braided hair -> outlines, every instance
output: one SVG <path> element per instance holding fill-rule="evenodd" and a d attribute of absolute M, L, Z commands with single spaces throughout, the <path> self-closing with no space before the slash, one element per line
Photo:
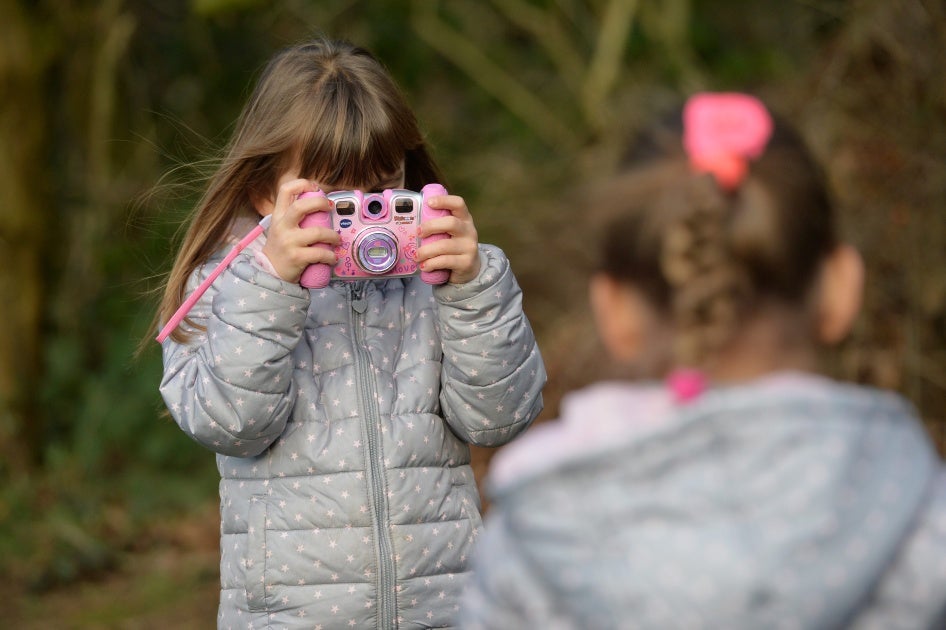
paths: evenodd
<path fill-rule="evenodd" d="M 832 206 L 822 174 L 799 135 L 784 122 L 773 117 L 771 133 L 755 158 L 745 161 L 743 174 L 730 179 L 694 167 L 694 159 L 685 151 L 683 116 L 679 111 L 636 139 L 622 160 L 623 175 L 602 194 L 611 219 L 604 231 L 597 270 L 635 286 L 674 327 L 673 364 L 705 369 L 748 319 L 766 305 L 803 306 L 815 283 L 820 263 L 837 245 Z"/>

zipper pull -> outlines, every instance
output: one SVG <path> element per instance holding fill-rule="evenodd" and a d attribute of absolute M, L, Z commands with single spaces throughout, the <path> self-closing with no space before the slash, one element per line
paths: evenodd
<path fill-rule="evenodd" d="M 353 310 L 359 314 L 363 314 L 367 308 L 367 301 L 363 295 L 364 287 L 363 283 L 358 285 L 352 285 L 351 294 L 352 301 L 351 304 Z"/>

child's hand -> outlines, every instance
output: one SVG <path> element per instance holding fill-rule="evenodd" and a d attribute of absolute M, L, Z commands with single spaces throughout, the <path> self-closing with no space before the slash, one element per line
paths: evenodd
<path fill-rule="evenodd" d="M 471 215 L 463 198 L 455 195 L 432 196 L 428 201 L 430 208 L 450 211 L 450 215 L 426 221 L 419 227 L 419 235 L 423 238 L 440 233 L 448 234 L 451 238 L 441 239 L 417 248 L 416 259 L 423 271 L 432 271 L 443 269 L 450 270 L 449 282 L 455 284 L 463 284 L 475 278 L 480 270 L 477 232 Z"/>
<path fill-rule="evenodd" d="M 339 243 L 339 237 L 332 228 L 320 227 L 300 228 L 299 224 L 305 216 L 313 212 L 330 211 L 332 203 L 323 196 L 311 196 L 301 199 L 297 198 L 303 193 L 314 191 L 311 183 L 303 178 L 284 183 L 279 189 L 275 203 L 272 207 L 272 217 L 263 251 L 280 278 L 288 282 L 299 282 L 302 273 L 308 265 L 316 263 L 326 263 L 333 266 L 338 262 L 333 248 Z M 311 247 L 314 243 L 328 243 L 330 248 Z"/>

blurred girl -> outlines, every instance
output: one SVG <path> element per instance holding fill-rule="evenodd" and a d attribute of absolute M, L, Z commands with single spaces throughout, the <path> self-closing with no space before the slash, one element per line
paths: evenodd
<path fill-rule="evenodd" d="M 494 457 L 488 484 L 492 507 L 474 564 L 474 579 L 463 609 L 464 628 L 618 629 L 623 628 L 944 628 L 946 617 L 946 474 L 912 407 L 894 394 L 834 381 L 815 374 L 817 347 L 843 339 L 860 307 L 864 265 L 856 251 L 838 240 L 822 177 L 797 136 L 747 94 L 695 95 L 671 125 L 658 126 L 634 148 L 629 171 L 596 200 L 612 214 L 599 246 L 600 264 L 590 283 L 590 298 L 601 340 L 610 355 L 651 377 L 645 382 L 602 382 L 568 395 L 562 403 L 561 420 L 538 427 Z"/>
<path fill-rule="evenodd" d="M 233 242 L 269 215 L 269 230 L 232 262 L 163 345 L 164 374 L 160 390 L 175 420 L 188 435 L 216 453 L 221 480 L 221 597 L 218 619 L 219 628 L 426 628 L 450 626 L 468 570 L 466 559 L 482 524 L 468 444 L 498 446 L 524 430 L 540 410 L 544 368 L 507 259 L 498 248 L 479 244 L 471 216 L 461 196 L 441 195 L 429 199 L 430 206 L 450 213 L 422 225 L 421 236 L 444 233 L 451 237 L 416 249 L 424 271 L 447 270 L 450 282 L 433 288 L 416 277 L 333 282 L 323 289 L 305 290 L 298 282 L 308 264 L 337 262 L 332 248 L 339 236 L 329 227 L 299 227 L 306 214 L 330 209 L 328 198 L 303 193 L 421 187 L 442 180 L 405 99 L 381 64 L 366 51 L 343 42 L 316 41 L 282 51 L 269 63 L 241 115 L 223 159 L 197 209 L 171 273 L 158 318 L 167 323 L 189 293 L 211 273 Z"/>

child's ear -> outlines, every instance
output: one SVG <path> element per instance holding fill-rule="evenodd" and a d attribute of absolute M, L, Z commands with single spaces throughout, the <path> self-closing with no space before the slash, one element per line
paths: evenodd
<path fill-rule="evenodd" d="M 857 250 L 850 246 L 841 244 L 829 255 L 822 268 L 817 298 L 817 333 L 821 342 L 834 345 L 844 339 L 850 331 L 861 308 L 865 278 L 864 262 Z"/>
<path fill-rule="evenodd" d="M 605 274 L 599 272 L 591 278 L 589 286 L 589 297 L 599 336 L 609 354 L 619 361 L 630 361 L 638 357 L 643 350 L 643 341 L 647 332 L 647 315 L 643 299 L 632 287 Z"/>

